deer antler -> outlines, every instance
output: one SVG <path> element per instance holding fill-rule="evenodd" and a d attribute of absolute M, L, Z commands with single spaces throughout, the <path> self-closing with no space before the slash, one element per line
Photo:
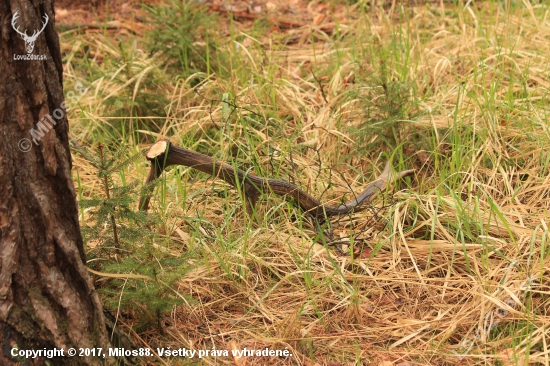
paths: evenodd
<path fill-rule="evenodd" d="M 18 11 L 16 11 L 12 19 L 12 23 L 11 23 L 14 30 L 19 34 L 24 37 L 25 40 L 30 41 L 35 41 L 39 34 L 41 34 L 47 25 L 49 20 L 49 18 L 47 14 L 44 15 L 44 20 L 42 28 L 39 31 L 35 30 L 32 36 L 28 36 L 26 32 L 26 28 L 24 33 L 20 31 L 19 32 L 19 27 L 16 28 L 16 23 L 15 25 L 16 18 L 17 20 L 19 16 Z"/>
<path fill-rule="evenodd" d="M 150 171 L 146 181 L 148 183 L 159 177 L 165 168 L 171 165 L 181 165 L 190 167 L 222 179 L 234 186 L 242 186 L 244 193 L 249 199 L 249 203 L 253 205 L 262 192 L 272 192 L 284 196 L 292 197 L 304 211 L 318 220 L 324 220 L 329 217 L 346 214 L 350 212 L 358 212 L 368 208 L 367 204 L 374 199 L 376 193 L 383 190 L 389 185 L 401 178 L 414 174 L 415 170 L 408 170 L 397 172 L 393 169 L 388 161 L 382 174 L 351 201 L 337 206 L 330 206 L 323 203 L 311 196 L 295 185 L 282 180 L 259 177 L 236 168 L 231 165 L 200 153 L 170 144 L 169 140 L 161 140 L 151 146 L 146 156 L 151 163 Z M 139 208 L 147 211 L 149 203 L 150 190 L 141 197 Z"/>
<path fill-rule="evenodd" d="M 19 34 L 25 38 L 28 38 L 28 36 L 26 33 L 26 28 L 24 33 L 23 34 L 20 30 L 19 32 L 19 27 L 16 28 L 16 24 L 15 23 L 16 19 L 18 19 L 19 15 L 18 16 L 18 11 L 16 11 L 13 16 L 12 21 L 11 23 L 14 30 Z"/>
<path fill-rule="evenodd" d="M 43 22 L 43 26 L 40 30 L 40 31 L 35 30 L 32 36 L 29 37 L 30 40 L 34 41 L 42 32 L 45 28 L 48 23 L 49 18 L 46 13 L 44 16 L 45 20 L 44 24 Z"/>
<path fill-rule="evenodd" d="M 39 32 L 38 33 L 38 34 L 42 33 L 42 32 L 45 28 L 48 23 L 49 19 L 48 15 L 46 13 L 43 18 L 44 18 L 43 26 Z"/>

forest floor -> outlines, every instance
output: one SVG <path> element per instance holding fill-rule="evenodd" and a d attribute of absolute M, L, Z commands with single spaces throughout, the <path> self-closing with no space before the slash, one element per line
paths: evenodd
<path fill-rule="evenodd" d="M 66 92 L 80 83 L 87 88 L 69 114 L 73 138 L 93 154 L 73 153 L 74 177 L 81 203 L 81 225 L 85 230 L 89 267 L 100 274 L 93 277 L 106 307 L 138 347 L 150 347 L 155 355 L 135 362 L 146 365 L 396 365 L 550 365 L 550 234 L 550 122 L 550 6 L 522 1 L 451 3 L 447 1 L 325 1 L 175 1 L 107 2 L 94 7 L 88 2 L 56 1 L 56 25 L 60 33 Z M 162 137 L 174 144 L 207 154 L 260 176 L 293 182 L 328 204 L 337 205 L 351 199 L 379 174 L 388 158 L 397 170 L 415 169 L 415 175 L 399 181 L 370 204 L 369 209 L 331 220 L 336 243 L 314 230 L 311 222 L 293 203 L 274 194 L 263 195 L 249 218 L 242 192 L 209 175 L 177 166 L 165 173 L 154 191 L 148 223 L 133 212 L 138 200 L 130 194 L 147 176 L 148 164 L 140 152 Z M 92 205 L 107 202 L 105 184 L 96 168 L 105 148 L 118 157 L 102 171 L 109 171 L 107 185 L 116 209 L 103 217 Z M 231 357 L 231 350 L 288 350 L 287 356 Z M 210 352 L 202 357 L 160 356 L 163 347 Z M 114 243 L 111 216 L 115 218 L 120 240 Z"/>

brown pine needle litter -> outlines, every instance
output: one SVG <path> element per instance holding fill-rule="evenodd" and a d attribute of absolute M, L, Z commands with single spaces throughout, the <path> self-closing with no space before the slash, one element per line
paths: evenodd
<path fill-rule="evenodd" d="M 153 328 L 132 333 L 138 345 L 199 350 L 229 350 L 229 357 L 149 359 L 150 364 L 266 365 L 550 365 L 550 288 L 547 282 L 550 271 L 550 122 L 550 7 L 543 3 L 522 1 L 450 3 L 445 1 L 414 3 L 390 1 L 371 7 L 366 1 L 332 1 L 324 19 L 311 12 L 323 3 L 312 1 L 308 26 L 264 31 L 224 19 L 219 31 L 225 63 L 181 78 L 168 77 L 164 54 L 143 52 L 140 36 L 131 36 L 122 51 L 112 33 L 61 34 L 67 89 L 79 80 L 89 88 L 70 117 L 72 134 L 81 142 L 94 146 L 104 135 L 135 152 L 163 138 L 264 176 L 291 181 L 328 204 L 340 204 L 343 197 L 349 200 L 379 174 L 388 156 L 399 169 L 417 169 L 416 177 L 396 183 L 388 194 L 380 194 L 369 210 L 333 220 L 334 235 L 345 255 L 334 246 L 321 246 L 311 223 L 302 219 L 297 207 L 275 195 L 263 195 L 252 219 L 245 214 L 243 195 L 223 182 L 183 167 L 166 172 L 151 202 L 151 210 L 162 219 L 155 231 L 171 240 L 167 250 L 175 257 L 194 252 L 189 271 L 171 289 L 194 299 L 164 315 L 162 332 Z M 358 149 L 357 129 L 387 118 L 385 99 L 395 83 L 407 84 L 407 99 L 415 102 L 411 110 L 396 117 L 395 132 L 384 145 L 382 135 L 371 131 L 363 140 L 369 149 Z M 82 198 L 98 190 L 100 183 L 87 161 L 75 153 L 73 162 Z M 231 356 L 231 350 L 267 348 L 290 351 L 292 357 Z M 144 159 L 115 176 L 122 181 L 144 181 L 148 169 Z M 146 108 L 143 92 L 166 99 L 161 114 Z M 81 63 L 86 57 L 99 63 L 95 72 L 81 73 Z M 118 323 L 129 330 L 136 320 L 128 310 Z M 114 134 L 108 127 L 119 126 Z"/>

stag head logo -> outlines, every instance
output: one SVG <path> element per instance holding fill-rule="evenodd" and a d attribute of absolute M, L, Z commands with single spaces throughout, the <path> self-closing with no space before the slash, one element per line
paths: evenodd
<path fill-rule="evenodd" d="M 37 38 L 42 32 L 45 28 L 48 22 L 49 18 L 46 13 L 44 16 L 44 22 L 42 27 L 39 31 L 35 30 L 31 36 L 27 36 L 27 29 L 23 32 L 19 31 L 19 27 L 16 27 L 15 21 L 19 16 L 17 10 L 13 16 L 11 24 L 14 30 L 22 37 L 25 42 L 25 49 L 28 54 L 32 53 L 34 48 L 35 42 Z"/>

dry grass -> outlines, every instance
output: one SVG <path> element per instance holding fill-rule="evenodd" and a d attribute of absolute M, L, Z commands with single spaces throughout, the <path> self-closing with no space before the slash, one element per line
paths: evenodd
<path fill-rule="evenodd" d="M 188 360 L 181 358 L 155 360 L 157 364 L 318 365 L 550 365 L 549 271 L 550 145 L 548 90 L 550 82 L 550 23 L 548 6 L 524 3 L 520 6 L 481 3 L 466 7 L 443 4 L 409 7 L 374 8 L 345 27 L 338 41 L 315 28 L 297 29 L 301 42 L 283 47 L 266 39 L 240 33 L 239 47 L 228 41 L 230 77 L 206 76 L 194 90 L 190 86 L 191 79 L 163 83 L 160 92 L 169 100 L 165 118 L 143 115 L 136 119 L 157 124 L 154 133 L 140 127 L 140 136 L 152 142 L 167 135 L 177 144 L 211 153 L 261 174 L 294 180 L 309 191 L 331 203 L 362 189 L 382 165 L 382 152 L 395 153 L 394 164 L 419 169 L 415 178 L 396 187 L 392 201 L 377 199 L 374 209 L 336 222 L 336 237 L 350 238 L 369 248 L 370 258 L 348 256 L 314 242 L 311 226 L 299 218 L 299 211 L 276 196 L 264 197 L 256 222 L 249 222 L 242 209 L 239 193 L 202 174 L 187 178 L 188 168 L 167 174 L 164 191 L 153 200 L 154 211 L 164 219 L 159 231 L 171 237 L 173 253 L 196 252 L 191 272 L 179 281 L 177 292 L 191 294 L 197 303 L 173 309 L 163 337 L 154 330 L 140 335 L 144 345 L 199 349 L 266 348 L 292 350 L 292 358 L 246 358 L 245 364 L 228 357 Z M 364 123 L 362 75 L 378 72 L 380 65 L 371 63 L 376 46 L 387 51 L 386 67 L 391 78 L 410 81 L 413 96 L 423 113 L 403 126 L 403 147 L 390 151 L 381 147 L 364 156 L 352 156 L 355 138 L 347 127 Z M 160 60 L 136 51 L 134 59 L 120 67 L 137 67 L 131 78 L 115 82 L 107 77 L 91 81 L 91 90 L 82 101 L 83 111 L 72 119 L 72 132 L 82 141 L 94 140 L 113 114 L 106 99 L 127 92 L 135 98 L 145 79 L 161 73 Z M 82 158 L 74 157 L 84 194 L 97 189 L 94 175 Z M 114 54 L 103 35 L 87 35 L 81 40 L 99 54 Z M 142 163 L 127 170 L 125 179 L 144 179 L 146 167 Z M 259 115 L 220 102 L 223 92 L 236 97 L 233 102 Z M 323 94 L 309 69 L 327 76 Z M 115 136 L 134 150 L 139 144 L 128 136 Z M 70 81 L 80 78 L 69 65 L 66 78 Z M 407 140 L 416 134 L 424 145 L 420 148 Z M 538 279 L 529 290 L 525 288 L 527 278 Z M 133 119 L 122 120 L 132 129 Z"/>

